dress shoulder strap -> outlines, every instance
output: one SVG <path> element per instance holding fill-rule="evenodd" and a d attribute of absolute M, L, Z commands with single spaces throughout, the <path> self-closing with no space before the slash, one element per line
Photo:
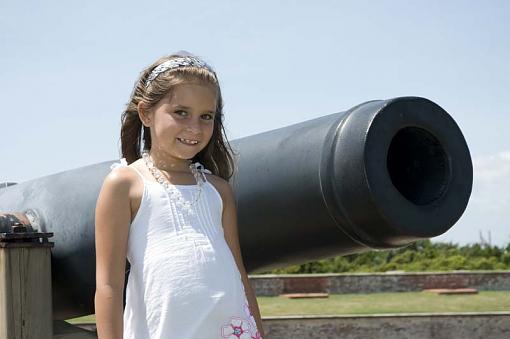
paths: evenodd
<path fill-rule="evenodd" d="M 118 161 L 120 162 L 116 162 L 112 164 L 111 163 L 110 169 L 113 170 L 119 167 L 121 167 L 128 166 L 127 161 L 125 158 L 122 158 Z"/>
<path fill-rule="evenodd" d="M 200 162 L 195 162 L 194 164 L 196 169 L 198 170 L 204 180 L 204 182 L 206 182 L 208 181 L 205 175 L 205 173 L 210 174 L 212 174 L 212 172 L 204 167 Z"/>

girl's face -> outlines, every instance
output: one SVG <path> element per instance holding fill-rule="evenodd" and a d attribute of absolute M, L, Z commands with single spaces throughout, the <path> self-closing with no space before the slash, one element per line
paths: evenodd
<path fill-rule="evenodd" d="M 217 102 L 217 96 L 215 90 L 207 86 L 196 84 L 182 84 L 176 86 L 173 91 L 158 102 L 148 115 L 149 120 L 147 124 L 150 128 L 151 138 L 151 153 L 157 152 L 161 160 L 165 159 L 170 163 L 179 163 L 183 160 L 190 159 L 206 147 L 213 133 L 215 113 Z"/>

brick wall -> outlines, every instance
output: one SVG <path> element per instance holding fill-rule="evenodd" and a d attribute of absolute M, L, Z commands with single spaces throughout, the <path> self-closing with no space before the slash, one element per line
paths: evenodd
<path fill-rule="evenodd" d="M 510 271 L 457 271 L 455 272 L 443 272 L 389 273 L 365 273 L 343 274 L 314 274 L 292 275 L 250 275 L 250 282 L 257 296 L 275 296 L 285 293 L 314 292 L 323 292 L 333 294 L 418 291 L 434 288 L 474 288 L 484 291 L 510 290 Z"/>

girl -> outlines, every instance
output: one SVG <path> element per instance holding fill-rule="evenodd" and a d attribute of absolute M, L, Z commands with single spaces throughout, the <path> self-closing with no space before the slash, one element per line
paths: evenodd
<path fill-rule="evenodd" d="M 126 109 L 122 116 L 121 139 L 123 161 L 115 166 L 105 179 L 97 201 L 95 230 L 96 244 L 96 283 L 95 306 L 98 335 L 100 339 L 122 338 L 127 339 L 244 338 L 259 338 L 263 336 L 261 318 L 256 299 L 247 277 L 239 246 L 234 195 L 227 180 L 232 176 L 233 166 L 231 151 L 224 135 L 222 110 L 223 104 L 218 79 L 212 68 L 200 59 L 187 53 L 178 53 L 159 60 L 145 70 L 136 84 Z M 126 257 L 131 265 L 126 291 L 126 304 L 123 312 L 123 294 Z"/>

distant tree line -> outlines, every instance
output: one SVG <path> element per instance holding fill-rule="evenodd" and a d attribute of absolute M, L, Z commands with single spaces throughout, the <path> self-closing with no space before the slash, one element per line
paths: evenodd
<path fill-rule="evenodd" d="M 388 250 L 372 251 L 344 256 L 340 256 L 288 267 L 264 272 L 274 274 L 291 273 L 331 273 L 356 272 L 419 271 L 442 271 L 465 270 L 510 270 L 510 243 L 505 247 L 499 247 L 486 244 L 471 244 L 462 246 L 450 243 L 434 243 L 429 240 L 421 240 L 403 248 Z"/>

